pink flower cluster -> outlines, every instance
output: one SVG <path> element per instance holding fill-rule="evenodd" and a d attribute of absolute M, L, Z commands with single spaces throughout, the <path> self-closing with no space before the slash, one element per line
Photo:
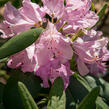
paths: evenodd
<path fill-rule="evenodd" d="M 85 75 L 89 73 L 96 74 L 100 73 L 104 73 L 106 70 L 106 66 L 105 62 L 107 61 L 109 56 L 109 52 L 106 47 L 108 42 L 108 38 L 101 38 L 103 32 L 97 31 L 94 29 L 88 30 L 86 29 L 92 27 L 96 24 L 99 19 L 99 18 L 96 13 L 90 10 L 92 2 L 91 0 L 66 0 L 66 5 L 64 5 L 64 0 L 42 0 L 43 4 L 42 8 L 37 4 L 31 2 L 31 0 L 23 0 L 21 8 L 17 10 L 17 9 L 13 7 L 9 2 L 5 6 L 4 16 L 5 20 L 0 24 L 0 33 L 1 33 L 0 37 L 4 38 L 8 38 L 13 37 L 18 34 L 27 30 L 33 28 L 43 27 L 44 24 L 47 24 L 44 31 L 36 42 L 24 50 L 10 57 L 8 64 L 9 68 L 18 68 L 20 67 L 23 72 L 34 72 L 34 74 L 40 77 L 43 81 L 44 88 L 45 87 L 49 87 L 48 79 L 49 80 L 50 80 L 52 84 L 56 78 L 61 76 L 64 81 L 64 85 L 66 89 L 69 83 L 69 78 L 74 72 L 70 70 L 70 59 L 71 61 L 73 56 L 74 57 L 76 61 L 78 70 L 79 71 L 81 75 Z M 84 36 L 78 37 L 73 41 L 71 40 L 80 29 L 84 32 Z M 46 15 L 49 15 L 50 18 L 47 18 Z"/>

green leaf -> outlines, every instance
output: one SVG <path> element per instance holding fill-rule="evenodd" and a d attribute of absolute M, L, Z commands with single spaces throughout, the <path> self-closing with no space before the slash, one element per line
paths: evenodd
<path fill-rule="evenodd" d="M 71 78 L 70 76 L 70 83 L 68 87 L 68 88 L 72 95 L 75 100 L 76 102 L 77 100 L 77 102 L 82 100 L 88 93 L 90 90 L 90 88 L 86 81 L 81 77 L 80 76 L 76 77 L 76 78 L 72 76 Z"/>
<path fill-rule="evenodd" d="M 106 3 L 101 9 L 98 14 L 99 18 L 98 22 L 92 27 L 91 28 L 87 28 L 87 30 L 90 30 L 95 27 L 100 23 L 102 19 L 105 14 L 105 12 L 108 6 Z"/>
<path fill-rule="evenodd" d="M 70 77 L 70 81 L 69 79 L 70 82 L 68 88 L 66 90 L 66 100 L 67 98 L 66 103 L 66 109 L 75 109 L 77 106 L 82 100 L 89 92 L 90 88 L 88 84 L 87 86 L 87 82 L 81 77 L 77 74 L 75 77 L 75 75 Z"/>
<path fill-rule="evenodd" d="M 90 76 L 86 76 L 85 78 L 92 89 L 93 88 L 94 88 L 98 86 L 100 87 L 100 95 L 104 98 L 109 101 L 109 83 L 101 78 L 94 77 Z"/>
<path fill-rule="evenodd" d="M 54 83 L 50 91 L 48 105 L 47 104 L 47 109 L 65 109 L 66 97 L 65 99 L 64 85 L 63 80 L 61 78 L 57 78 L 54 82 Z"/>
<path fill-rule="evenodd" d="M 93 88 L 94 88 L 98 86 L 100 87 L 100 96 L 102 97 L 98 97 L 96 101 L 96 105 L 97 109 L 108 109 L 109 108 L 107 104 L 103 101 L 104 100 L 108 102 L 109 100 L 109 83 L 102 79 L 103 78 L 98 78 L 90 76 L 86 76 L 85 78 L 92 89 Z M 104 99 L 102 99 L 102 98 L 103 98 Z"/>
<path fill-rule="evenodd" d="M 48 98 L 44 98 L 40 100 L 37 104 L 37 105 L 46 104 L 48 100 L 46 99 Z"/>
<path fill-rule="evenodd" d="M 70 90 L 67 88 L 66 91 L 66 109 L 75 109 L 76 107 L 76 103 Z"/>
<path fill-rule="evenodd" d="M 98 109 L 109 109 L 109 106 L 104 102 L 102 97 L 98 97 L 96 101 L 96 107 L 98 107 Z"/>
<path fill-rule="evenodd" d="M 34 100 L 26 87 L 22 82 L 18 82 L 18 89 L 23 103 L 25 109 L 38 109 L 38 108 Z"/>
<path fill-rule="evenodd" d="M 100 88 L 98 87 L 97 87 L 93 89 L 82 101 L 77 109 L 93 109 L 93 108 L 95 104 L 95 102 L 100 92 Z"/>
<path fill-rule="evenodd" d="M 106 3 L 101 9 L 98 14 L 99 18 L 99 20 L 100 22 L 105 14 L 105 12 L 108 6 Z"/>
<path fill-rule="evenodd" d="M 37 77 L 33 75 L 33 74 L 29 72 L 30 73 L 25 73 L 18 71 L 14 70 L 16 71 L 12 72 L 11 76 L 8 80 L 6 86 L 4 87 L 3 102 L 6 109 L 23 109 L 23 104 L 22 104 L 20 96 L 18 90 L 18 81 L 20 81 L 24 83 L 30 92 L 34 99 L 35 98 L 36 98 L 41 89 L 41 80 Z"/>
<path fill-rule="evenodd" d="M 70 82 L 68 88 L 66 90 L 66 109 L 75 109 L 78 105 L 83 99 L 92 89 L 92 88 L 85 79 L 77 74 L 76 73 L 76 77 L 75 75 L 70 77 Z M 100 108 L 101 109 L 109 109 L 107 108 L 103 108 L 102 103 L 104 106 L 104 107 L 108 107 L 101 97 L 98 97 L 96 101 L 96 106 L 98 106 L 98 103 Z M 101 104 L 99 104 L 99 102 L 100 100 Z M 91 79 L 92 84 L 93 82 Z M 94 86 L 95 88 L 95 86 L 93 83 Z"/>
<path fill-rule="evenodd" d="M 43 29 L 42 28 L 38 28 L 36 29 L 31 29 L 20 34 L 14 37 L 9 40 L 4 44 L 0 47 L 0 59 L 1 59 L 14 54 L 23 50 L 29 46 L 37 40 L 40 35 L 43 31 Z"/>

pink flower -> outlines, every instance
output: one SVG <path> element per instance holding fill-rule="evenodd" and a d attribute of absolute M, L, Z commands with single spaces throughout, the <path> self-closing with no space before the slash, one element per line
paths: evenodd
<path fill-rule="evenodd" d="M 22 6 L 19 10 L 21 14 L 22 14 L 26 21 L 27 20 L 29 22 L 33 22 L 34 25 L 35 23 L 38 24 L 38 22 L 42 22 L 45 15 L 45 12 L 42 7 L 41 7 L 37 4 L 36 3 L 32 3 L 31 0 L 24 0 L 22 4 L 23 4 L 23 8 Z M 28 15 L 28 13 L 29 13 L 29 14 Z"/>
<path fill-rule="evenodd" d="M 7 38 L 10 37 L 10 34 L 9 36 L 10 33 L 12 38 L 12 33 L 13 35 L 13 36 L 20 33 L 25 31 L 33 27 L 36 27 L 36 23 L 37 24 L 42 21 L 45 14 L 45 12 L 36 4 L 29 1 L 31 0 L 24 0 L 23 3 L 23 7 L 18 10 L 9 3 L 8 2 L 5 6 L 4 17 L 6 21 L 4 21 L 1 25 L 0 23 L 0 28 L 3 32 L 5 34 L 6 34 L 6 35 L 3 35 L 0 37 L 6 38 L 6 36 L 7 35 Z M 7 26 L 8 24 L 8 28 Z M 9 33 L 8 35 L 7 33 L 8 33 Z M 7 28 L 9 29 L 6 29 Z"/>
<path fill-rule="evenodd" d="M 66 0 L 66 6 L 69 8 L 73 8 L 71 10 L 76 13 L 74 14 L 76 15 L 81 14 L 78 16 L 84 16 L 86 12 L 87 13 L 91 7 L 92 3 L 92 0 Z M 80 14 L 80 12 L 81 12 L 81 13 Z"/>
<path fill-rule="evenodd" d="M 0 37 L 5 38 L 9 38 L 14 36 L 20 33 L 32 28 L 36 28 L 41 26 L 45 28 L 45 30 L 40 36 L 38 40 L 24 50 L 18 53 L 11 56 L 8 65 L 11 68 L 20 68 L 24 72 L 34 72 L 34 74 L 40 77 L 43 81 L 43 86 L 45 87 L 49 87 L 49 85 L 48 81 L 50 80 L 52 84 L 57 77 L 61 77 L 64 81 L 65 90 L 66 89 L 69 83 L 69 78 L 73 73 L 75 73 L 70 70 L 70 65 L 69 61 L 71 60 L 73 55 L 76 57 L 77 67 L 81 75 L 85 75 L 89 73 L 94 74 L 103 73 L 106 71 L 106 67 L 107 67 L 105 62 L 109 59 L 109 52 L 106 47 L 107 45 L 107 38 L 103 38 L 101 39 L 102 32 L 94 30 L 96 29 L 86 30 L 86 28 L 92 27 L 96 24 L 99 19 L 99 18 L 95 12 L 91 11 L 90 12 L 91 3 L 92 5 L 92 0 L 66 0 L 66 4 L 64 7 L 64 0 L 42 0 L 43 4 L 43 7 L 41 7 L 37 4 L 31 2 L 31 0 L 23 0 L 22 5 L 22 7 L 18 10 L 9 3 L 8 2 L 5 6 L 4 16 L 5 20 L 0 25 Z M 79 37 L 74 41 L 72 43 L 71 39 L 79 30 L 83 30 L 84 34 L 83 36 Z M 51 18 L 51 23 L 48 18 L 46 18 L 45 14 L 48 14 Z"/>
<path fill-rule="evenodd" d="M 94 41 L 98 39 L 100 39 L 103 34 L 101 31 L 97 31 L 93 29 L 89 30 L 84 30 L 86 29 L 83 30 L 85 35 L 83 37 L 82 35 L 82 40 L 86 42 L 87 41 Z"/>
<path fill-rule="evenodd" d="M 65 88 L 67 87 L 69 82 L 69 78 L 73 73 L 74 72 L 70 71 L 70 66 L 68 61 L 72 59 L 73 53 L 73 51 L 71 45 L 70 45 L 71 43 L 69 38 L 66 38 L 59 33 L 56 29 L 56 28 L 53 24 L 49 22 L 47 27 L 45 31 L 40 37 L 38 41 L 29 47 L 25 49 L 25 50 L 14 55 L 10 57 L 10 59 L 8 63 L 8 66 L 12 68 L 17 68 L 21 67 L 22 71 L 25 72 L 31 72 L 35 71 L 35 75 L 39 76 L 42 78 L 44 87 L 48 87 L 49 86 L 48 81 L 49 80 L 53 83 L 54 80 L 58 77 L 62 77 L 64 81 Z"/>
<path fill-rule="evenodd" d="M 45 88 L 49 87 L 48 79 L 49 80 L 50 80 L 53 85 L 54 80 L 58 77 L 62 77 L 62 78 L 64 82 L 64 88 L 66 89 L 68 86 L 69 82 L 69 78 L 74 72 L 73 73 L 70 69 L 70 65 L 69 62 L 63 63 L 65 64 L 60 64 L 60 60 L 56 59 L 53 60 L 49 62 L 43 66 L 40 67 L 36 70 L 35 75 L 40 76 L 40 77 L 43 81 L 43 84 Z"/>
<path fill-rule="evenodd" d="M 53 16 L 57 18 L 58 18 L 62 17 L 64 10 L 64 0 L 42 0 L 42 1 L 44 5 L 45 10 L 47 13 L 48 14 L 51 16 Z"/>
<path fill-rule="evenodd" d="M 21 13 L 15 8 L 10 4 L 9 3 L 5 5 L 4 17 L 6 21 L 7 21 L 9 25 L 9 29 L 15 34 L 17 34 L 26 30 L 32 27 L 33 24 L 31 22 L 27 22 L 23 17 Z"/>
<path fill-rule="evenodd" d="M 24 50 L 16 54 L 11 56 L 9 61 L 8 62 L 8 67 L 16 69 L 14 68 L 17 68 L 21 67 L 21 70 L 24 72 L 33 72 L 35 67 L 37 63 L 37 58 L 34 52 L 35 52 L 35 45 L 34 44 Z"/>
<path fill-rule="evenodd" d="M 10 30 L 10 25 L 7 21 L 3 21 L 0 25 L 0 30 L 1 34 L 0 37 L 3 38 L 9 38 L 13 36 L 14 35 L 15 35 L 11 29 Z"/>
<path fill-rule="evenodd" d="M 68 26 L 67 24 L 63 29 L 65 32 L 66 33 L 70 31 L 71 32 L 75 32 L 73 33 L 77 32 L 78 29 L 83 29 L 89 27 L 91 27 L 95 25 L 99 19 L 99 18 L 95 12 L 89 10 L 91 6 L 91 0 L 90 1 L 88 0 L 67 0 L 66 3 L 67 1 L 67 5 L 66 5 L 64 13 L 62 17 L 61 23 L 66 22 L 68 22 Z"/>
<path fill-rule="evenodd" d="M 39 65 L 43 65 L 47 63 L 54 58 L 60 58 L 61 63 L 64 63 L 71 59 L 72 59 L 73 51 L 71 46 L 69 45 L 71 44 L 70 39 L 63 36 L 62 35 L 62 34 L 57 31 L 55 26 L 51 23 L 49 21 L 46 31 L 41 35 L 40 39 L 39 44 L 36 44 L 36 48 L 37 60 Z"/>
<path fill-rule="evenodd" d="M 105 64 L 103 62 L 105 58 L 105 57 L 109 57 L 109 52 L 106 48 L 106 46 L 108 42 L 107 38 L 101 38 L 103 39 L 92 41 L 81 42 L 79 41 L 75 42 L 73 46 L 75 50 L 75 52 L 77 56 L 77 63 L 78 69 L 81 75 L 85 75 L 89 73 L 95 74 L 100 73 L 104 73 L 106 71 Z"/>
<path fill-rule="evenodd" d="M 41 77 L 42 78 L 44 87 L 49 87 L 48 80 L 50 80 L 52 84 L 57 77 L 62 77 L 64 81 L 65 88 L 67 87 L 69 82 L 69 77 L 74 73 L 70 71 L 70 66 L 68 61 L 72 59 L 73 53 L 72 47 L 70 46 L 71 42 L 70 42 L 69 38 L 65 38 L 62 34 L 57 31 L 55 26 L 51 23 L 49 22 L 45 32 L 42 34 L 39 40 L 39 42 L 40 43 L 36 44 L 36 52 L 38 65 L 35 72 L 36 75 Z"/>

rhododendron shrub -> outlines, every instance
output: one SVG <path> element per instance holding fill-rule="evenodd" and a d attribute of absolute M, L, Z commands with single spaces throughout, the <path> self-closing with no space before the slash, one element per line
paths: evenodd
<path fill-rule="evenodd" d="M 98 14 L 91 10 L 92 4 L 92 0 L 42 0 L 42 6 L 32 2 L 31 0 L 22 0 L 22 6 L 18 9 L 17 9 L 9 3 L 5 3 L 4 15 L 3 13 L 4 19 L 0 25 L 0 37 L 3 39 L 9 39 L 0 49 L 1 52 L 0 59 L 4 58 L 9 55 L 7 65 L 13 72 L 8 81 L 5 87 L 3 102 L 6 109 L 20 109 L 20 107 L 27 109 L 38 109 L 38 106 L 42 108 L 44 107 L 48 109 L 65 109 L 65 105 L 67 109 L 94 109 L 94 105 L 96 104 L 95 108 L 99 107 L 103 109 L 109 108 L 100 96 L 105 98 L 103 94 L 99 93 L 102 89 L 101 84 L 95 86 L 101 86 L 101 89 L 97 88 L 91 87 L 87 78 L 87 75 L 90 75 L 99 81 L 98 75 L 102 75 L 106 74 L 109 58 L 109 52 L 107 48 L 108 42 L 108 38 L 104 37 L 101 31 L 99 31 L 94 27 L 97 25 L 104 13 L 107 5 L 106 5 L 101 9 L 100 14 Z M 16 89 L 17 96 L 19 96 L 18 100 L 23 102 L 24 106 L 20 103 L 19 105 L 14 106 L 10 103 L 6 103 L 12 98 L 6 93 L 6 90 L 10 90 L 9 93 L 15 92 L 10 86 L 11 81 L 16 83 L 13 87 L 19 86 Z M 47 99 L 41 103 L 40 99 Z M 35 38 L 32 43 L 31 38 Z M 49 97 L 46 95 L 49 93 L 49 89 L 50 91 Z M 39 101 L 37 106 L 35 102 Z M 33 94 L 35 91 L 37 89 L 36 94 Z M 28 90 L 31 92 L 32 97 L 28 91 Z M 85 103 L 87 102 L 92 102 L 89 104 Z M 19 102 L 16 99 L 15 103 Z M 22 45 L 26 43 L 25 47 Z M 4 52 L 5 56 L 1 54 Z M 45 104 L 48 102 L 47 107 Z M 43 32 L 39 32 L 40 29 Z M 26 37 L 29 38 L 26 41 Z M 33 101 L 35 97 L 36 101 Z M 99 102 L 103 102 L 100 105 Z M 45 91 L 47 88 L 48 92 Z M 85 95 L 90 92 L 87 96 Z M 21 47 L 21 49 L 16 49 Z M 32 85 L 34 87 L 29 87 Z M 27 32 L 30 31 L 30 34 Z M 35 84 L 37 80 L 37 84 Z M 106 86 L 104 86 L 107 90 Z M 26 86 L 28 89 L 27 91 Z M 105 82 L 102 83 L 105 84 Z"/>

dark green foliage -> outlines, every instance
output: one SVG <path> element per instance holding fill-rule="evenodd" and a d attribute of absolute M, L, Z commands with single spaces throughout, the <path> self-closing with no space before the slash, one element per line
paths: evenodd
<path fill-rule="evenodd" d="M 90 109 L 93 109 L 95 104 L 95 102 L 100 92 L 100 88 L 98 87 L 95 88 L 89 93 L 87 95 L 82 101 L 78 107 L 77 109 L 88 109 L 86 108 Z"/>
<path fill-rule="evenodd" d="M 5 107 L 7 109 L 23 109 L 23 106 L 19 95 L 18 88 L 18 81 L 20 81 L 24 83 L 30 92 L 34 99 L 35 98 L 36 98 L 38 93 L 40 92 L 41 88 L 40 82 L 41 83 L 40 79 L 34 76 L 33 74 L 29 73 L 24 74 L 24 73 L 17 71 L 16 71 L 14 72 L 13 73 L 7 83 L 4 89 L 4 94 L 3 98 Z"/>
<path fill-rule="evenodd" d="M 26 87 L 22 82 L 18 82 L 18 89 L 20 94 L 21 100 L 22 98 L 22 102 L 23 104 L 25 109 L 38 109 L 38 108 L 34 100 Z"/>

